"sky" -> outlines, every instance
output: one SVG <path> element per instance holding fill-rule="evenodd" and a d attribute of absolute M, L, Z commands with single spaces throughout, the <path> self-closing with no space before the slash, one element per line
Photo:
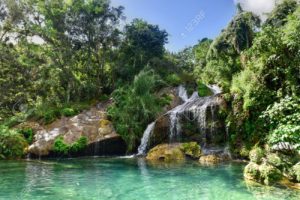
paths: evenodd
<path fill-rule="evenodd" d="M 236 11 L 234 0 L 159 0 L 111 0 L 113 6 L 117 6 L 121 5 L 125 7 L 126 22 L 130 22 L 133 18 L 141 18 L 152 24 L 158 24 L 161 29 L 165 29 L 170 35 L 169 38 L 169 42 L 166 46 L 167 49 L 174 52 L 184 49 L 186 47 L 196 44 L 198 40 L 207 37 L 212 39 L 219 35 L 220 31 L 225 28 L 234 15 Z"/>
<path fill-rule="evenodd" d="M 241 3 L 241 4 L 245 10 L 252 11 L 261 16 L 265 13 L 270 11 L 274 6 L 276 0 L 111 0 L 113 6 L 117 6 L 121 5 L 125 7 L 126 24 L 136 18 L 141 18 L 152 24 L 157 24 L 162 29 L 166 30 L 169 34 L 169 42 L 165 47 L 170 51 L 177 52 L 189 46 L 194 45 L 200 40 L 205 37 L 213 39 L 219 35 L 221 31 L 225 28 L 229 22 L 234 16 L 236 12 L 236 3 Z"/>

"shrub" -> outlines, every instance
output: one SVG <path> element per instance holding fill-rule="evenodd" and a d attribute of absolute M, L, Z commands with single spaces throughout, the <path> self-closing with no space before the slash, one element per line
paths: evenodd
<path fill-rule="evenodd" d="M 24 151 L 25 149 L 28 145 L 24 137 L 16 131 L 14 130 L 8 129 L 8 127 L 2 126 L 0 126 L 0 158 L 4 159 L 19 158 L 23 156 L 24 155 Z"/>
<path fill-rule="evenodd" d="M 78 114 L 78 111 L 72 108 L 65 108 L 61 110 L 61 115 L 68 117 L 74 116 L 74 115 Z"/>
<path fill-rule="evenodd" d="M 165 80 L 166 80 L 167 83 L 173 86 L 177 86 L 181 84 L 182 82 L 180 78 L 177 74 L 171 74 L 167 76 Z"/>
<path fill-rule="evenodd" d="M 23 129 L 19 130 L 19 132 L 22 136 L 23 135 L 26 140 L 28 144 L 32 144 L 33 140 L 33 136 L 34 134 L 32 129 L 30 128 L 25 128 L 27 129 Z"/>
<path fill-rule="evenodd" d="M 69 145 L 65 143 L 63 138 L 61 137 L 57 138 L 54 143 L 53 147 L 53 151 L 58 154 L 67 155 L 71 153 L 77 153 L 83 150 L 87 147 L 88 143 L 88 139 L 86 137 L 82 136 L 77 140 L 77 141 Z"/>
<path fill-rule="evenodd" d="M 108 113 L 117 131 L 122 137 L 128 145 L 128 151 L 132 151 L 142 136 L 144 130 L 150 122 L 154 120 L 157 115 L 162 109 L 162 107 L 159 102 L 159 98 L 153 94 L 156 87 L 160 80 L 152 71 L 143 71 L 138 75 L 136 76 L 132 85 L 126 87 L 120 88 L 113 93 L 115 104 L 108 109 Z"/>
<path fill-rule="evenodd" d="M 66 155 L 69 153 L 69 147 L 68 145 L 64 143 L 64 141 L 62 137 L 60 137 L 56 139 L 53 146 L 53 151 L 56 153 Z"/>
<path fill-rule="evenodd" d="M 214 94 L 213 93 L 205 84 L 199 82 L 198 85 L 198 93 L 200 97 L 210 96 Z"/>
<path fill-rule="evenodd" d="M 68 150 L 72 153 L 76 153 L 79 152 L 87 147 L 88 143 L 88 139 L 87 138 L 82 136 L 83 137 L 78 138 L 80 139 L 75 142 L 70 146 L 70 150 Z"/>

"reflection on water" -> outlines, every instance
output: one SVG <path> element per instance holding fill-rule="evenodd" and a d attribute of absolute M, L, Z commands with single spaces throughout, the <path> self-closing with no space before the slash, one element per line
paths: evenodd
<path fill-rule="evenodd" d="M 239 164 L 226 164 L 218 166 L 202 166 L 195 162 L 171 164 L 149 163 L 140 158 L 117 158 L 113 159 L 103 158 L 88 158 L 84 159 L 64 160 L 59 162 L 51 161 L 12 161 L 0 162 L 0 199 L 28 199 L 32 200 L 73 199 L 77 200 L 88 199 L 86 200 L 94 199 L 109 200 L 113 199 L 130 200 L 138 199 L 153 200 L 161 199 L 165 200 L 198 199 L 210 200 L 219 199 L 236 199 L 241 200 L 260 199 L 264 200 L 300 199 L 300 192 L 291 190 L 286 188 L 272 187 L 264 187 L 258 184 L 249 183 L 244 181 L 242 173 L 243 165 Z"/>

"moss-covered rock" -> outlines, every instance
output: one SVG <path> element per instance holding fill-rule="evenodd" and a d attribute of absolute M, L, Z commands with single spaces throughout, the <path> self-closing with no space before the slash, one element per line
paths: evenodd
<path fill-rule="evenodd" d="M 284 163 L 279 155 L 275 153 L 271 153 L 267 155 L 267 162 L 271 165 L 279 169 L 283 169 L 285 164 Z"/>
<path fill-rule="evenodd" d="M 147 155 L 146 159 L 152 161 L 158 161 L 169 162 L 180 161 L 185 160 L 185 156 L 182 150 L 181 149 L 181 144 L 161 144 L 163 145 L 159 145 L 150 150 L 148 154 Z"/>
<path fill-rule="evenodd" d="M 263 163 L 263 164 L 259 166 L 260 176 L 262 182 L 267 185 L 270 185 L 282 179 L 282 174 L 280 170 L 273 166 L 267 163 Z"/>
<path fill-rule="evenodd" d="M 186 155 L 194 159 L 195 159 L 199 158 L 201 154 L 201 149 L 200 151 L 201 147 L 195 142 L 191 142 L 189 143 L 183 143 L 180 148 L 184 153 Z"/>
<path fill-rule="evenodd" d="M 262 161 L 262 159 L 265 155 L 265 153 L 263 149 L 259 147 L 255 147 L 250 151 L 249 155 L 250 161 L 255 163 L 260 164 Z"/>
<path fill-rule="evenodd" d="M 255 163 L 251 162 L 245 167 L 244 172 L 244 177 L 247 179 L 255 181 L 259 181 L 260 180 L 260 176 L 259 165 Z"/>
<path fill-rule="evenodd" d="M 294 182 L 300 183 L 300 162 L 298 163 L 291 168 L 289 175 L 291 180 Z"/>

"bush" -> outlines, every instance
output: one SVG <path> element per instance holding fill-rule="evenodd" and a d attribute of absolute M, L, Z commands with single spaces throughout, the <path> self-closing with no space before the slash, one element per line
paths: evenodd
<path fill-rule="evenodd" d="M 72 108 L 65 108 L 61 110 L 61 115 L 68 117 L 74 116 L 74 115 L 78 114 L 78 111 Z"/>
<path fill-rule="evenodd" d="M 198 93 L 200 97 L 210 96 L 214 94 L 213 93 L 210 89 L 211 88 L 209 88 L 204 84 L 199 82 L 198 85 Z"/>
<path fill-rule="evenodd" d="M 167 76 L 165 80 L 166 80 L 167 83 L 173 86 L 177 86 L 181 84 L 182 82 L 180 78 L 177 74 L 171 74 Z"/>
<path fill-rule="evenodd" d="M 66 155 L 69 153 L 69 147 L 68 145 L 64 143 L 64 141 L 62 137 L 60 137 L 56 139 L 53 146 L 53 151 L 56 153 Z"/>
<path fill-rule="evenodd" d="M 70 146 L 70 150 L 68 150 L 72 153 L 76 153 L 79 152 L 87 147 L 88 141 L 89 140 L 85 137 L 80 137 L 79 140 L 78 140 Z"/>
<path fill-rule="evenodd" d="M 86 137 L 82 136 L 81 136 L 78 140 L 70 145 L 66 144 L 63 139 L 62 137 L 57 138 L 54 143 L 53 147 L 53 151 L 58 154 L 67 155 L 71 153 L 77 153 L 83 150 L 87 147 L 88 143 L 88 139 Z"/>
<path fill-rule="evenodd" d="M 24 137 L 16 131 L 14 130 L 8 129 L 8 127 L 2 126 L 0 126 L 0 159 L 5 159 L 20 158 L 24 155 L 24 151 L 25 149 L 28 145 Z"/>
<path fill-rule="evenodd" d="M 27 128 L 25 129 L 24 129 L 17 131 L 22 135 L 23 135 L 26 140 L 28 144 L 32 144 L 33 140 L 33 136 L 34 134 L 32 129 L 31 128 Z"/>
<path fill-rule="evenodd" d="M 157 115 L 162 109 L 159 98 L 153 94 L 156 88 L 157 84 L 159 84 L 160 80 L 152 71 L 143 71 L 138 75 L 136 76 L 132 85 L 126 87 L 120 88 L 113 93 L 113 97 L 116 103 L 108 109 L 108 113 L 117 131 L 122 137 L 128 145 L 128 151 L 132 151 L 142 136 L 144 130 L 150 122 L 154 121 Z"/>

